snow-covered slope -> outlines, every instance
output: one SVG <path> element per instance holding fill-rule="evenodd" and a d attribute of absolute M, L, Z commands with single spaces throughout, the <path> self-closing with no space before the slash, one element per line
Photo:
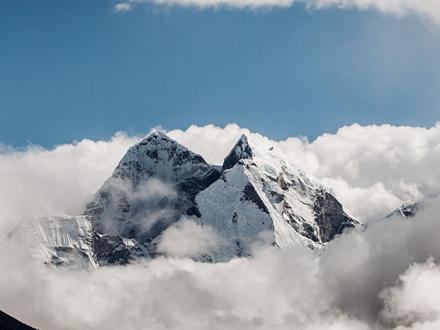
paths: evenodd
<path fill-rule="evenodd" d="M 92 243 L 94 234 L 90 219 L 85 216 L 54 216 L 50 217 L 43 217 L 27 221 L 22 224 L 11 234 L 29 247 L 31 255 L 35 258 L 47 264 L 77 268 L 85 268 L 91 270 L 97 269 L 98 265 L 93 249 Z"/>
<path fill-rule="evenodd" d="M 349 217 L 343 210 L 341 205 L 329 190 L 308 177 L 300 170 L 292 166 L 285 161 L 281 152 L 274 147 L 266 149 L 250 144 L 246 136 L 242 136 L 224 161 L 222 177 L 195 198 L 201 214 L 200 222 L 213 227 L 227 243 L 215 255 L 214 259 L 227 260 L 234 256 L 245 256 L 250 255 L 255 244 L 273 244 L 282 248 L 295 243 L 313 248 L 320 247 L 345 229 L 355 226 L 357 222 Z"/>
<path fill-rule="evenodd" d="M 207 260 L 222 261 L 237 257 L 250 255 L 254 246 L 258 244 L 272 244 L 283 248 L 292 244 L 298 244 L 312 248 L 320 247 L 348 228 L 354 227 L 358 223 L 349 217 L 330 191 L 284 160 L 282 153 L 272 146 L 252 144 L 243 135 L 225 159 L 222 168 L 206 163 L 204 159 L 173 140 L 161 132 L 154 132 L 137 144 L 129 149 L 110 177 L 97 192 L 81 216 L 43 218 L 24 226 L 30 241 L 35 243 L 31 252 L 44 262 L 69 266 L 75 264 L 92 269 L 98 265 L 123 264 L 139 258 L 151 258 L 157 255 L 157 244 L 164 230 L 184 217 L 189 217 L 205 226 L 211 226 L 221 238 L 222 243 L 207 256 Z"/>

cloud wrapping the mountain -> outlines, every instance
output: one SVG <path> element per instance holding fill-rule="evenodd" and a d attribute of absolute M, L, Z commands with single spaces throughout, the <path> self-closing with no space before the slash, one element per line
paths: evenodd
<path fill-rule="evenodd" d="M 202 156 L 209 162 L 220 164 L 242 133 L 249 135 L 253 141 L 269 146 L 276 145 L 283 151 L 289 162 L 321 180 L 334 190 L 348 212 L 364 221 L 382 217 L 407 200 L 417 200 L 438 192 L 440 185 L 440 125 L 428 128 L 382 125 L 361 126 L 356 124 L 339 129 L 335 134 L 324 134 L 311 142 L 299 137 L 293 137 L 277 142 L 231 123 L 223 128 L 212 125 L 192 126 L 185 130 L 173 130 L 169 132 L 170 136 Z M 0 181 L 5 188 L 0 190 L 1 226 L 33 215 L 80 214 L 85 203 L 111 173 L 130 145 L 135 143 L 141 138 L 118 134 L 109 141 L 97 141 L 85 140 L 71 144 L 61 145 L 50 151 L 37 146 L 31 146 L 21 151 L 6 149 L 0 153 Z M 27 200 L 25 210 L 18 207 L 23 200 Z"/>
<path fill-rule="evenodd" d="M 180 221 L 166 229 L 161 238 L 158 244 L 158 251 L 172 257 L 192 257 L 196 258 L 210 252 L 212 248 L 222 244 L 219 237 L 211 227 L 198 225 L 197 223 L 189 219 L 181 219 Z"/>
<path fill-rule="evenodd" d="M 198 263 L 186 258 L 158 258 L 152 261 L 121 267 L 103 267 L 94 272 L 49 268 L 32 260 L 22 246 L 7 240 L 6 235 L 21 219 L 50 214 L 79 214 L 92 194 L 112 172 L 127 148 L 140 139 L 117 133 L 110 141 L 82 141 L 48 150 L 33 146 L 21 151 L 6 149 L 0 153 L 0 249 L 0 308 L 33 325 L 45 329 L 228 329 L 297 329 L 369 330 L 396 329 L 415 330 L 438 329 L 440 322 L 439 298 L 440 294 L 440 246 L 437 239 L 440 228 L 438 199 L 412 219 L 394 218 L 376 222 L 364 232 L 356 231 L 332 241 L 319 256 L 307 249 L 292 248 L 284 250 L 257 247 L 255 257 L 216 264 Z M 232 124 L 222 128 L 210 125 L 205 127 L 192 126 L 186 130 L 172 130 L 169 135 L 215 163 L 220 163 L 241 134 L 245 133 L 264 148 L 275 146 L 284 151 L 288 161 L 330 184 L 351 212 L 371 219 L 388 212 L 406 198 L 419 198 L 438 192 L 440 176 L 440 125 L 429 128 L 354 125 L 342 128 L 334 134 L 325 134 L 310 142 L 303 138 L 292 138 L 277 142 Z M 187 224 L 170 230 L 165 251 L 178 257 L 183 257 L 207 248 L 203 237 L 193 247 L 187 237 L 201 232 L 195 224 Z M 152 182 L 159 195 L 173 193 L 162 185 Z M 141 193 L 152 194 L 151 188 Z"/>
<path fill-rule="evenodd" d="M 114 168 L 130 146 L 138 141 L 140 137 L 130 137 L 122 133 L 117 133 L 110 141 L 94 141 L 86 139 L 70 144 L 59 145 L 50 151 L 38 146 L 29 146 L 23 150 L 14 150 L 10 148 L 0 148 L 0 231 L 4 226 L 10 230 L 13 225 L 22 220 L 35 216 L 41 216 L 65 214 L 80 214 L 85 204 L 94 193 L 112 173 Z"/>
<path fill-rule="evenodd" d="M 440 276 L 439 266 L 440 248 L 436 238 L 440 225 L 438 210 L 429 210 L 410 220 L 392 219 L 377 224 L 364 233 L 355 232 L 344 236 L 331 243 L 318 259 L 309 249 L 296 247 L 284 250 L 268 248 L 258 250 L 254 259 L 237 259 L 221 264 L 198 263 L 188 259 L 159 258 L 152 261 L 123 267 L 103 267 L 92 273 L 81 271 L 48 268 L 30 261 L 25 254 L 18 254 L 19 249 L 0 242 L 0 255 L 3 266 L 9 271 L 0 273 L 0 307 L 28 322 L 45 329 L 207 329 L 289 329 L 296 328 L 308 330 L 329 329 L 339 330 L 424 329 L 435 329 L 439 322 L 438 303 Z"/>
<path fill-rule="evenodd" d="M 119 204 L 117 202 L 118 198 L 122 198 L 132 204 L 142 205 L 142 208 L 137 208 L 131 209 L 129 214 L 132 228 L 136 228 L 140 235 L 149 232 L 157 223 L 166 219 L 171 222 L 177 216 L 173 205 L 177 202 L 178 194 L 172 186 L 156 178 L 152 178 L 134 187 L 131 181 L 117 176 L 113 176 L 106 180 L 102 190 L 100 188 L 100 194 L 106 193 L 109 185 L 114 193 L 110 196 L 114 201 L 108 205 L 106 211 L 101 215 L 100 224 L 105 232 L 117 236 L 122 235 L 127 229 L 127 224 L 119 220 L 115 215 L 118 211 Z"/>

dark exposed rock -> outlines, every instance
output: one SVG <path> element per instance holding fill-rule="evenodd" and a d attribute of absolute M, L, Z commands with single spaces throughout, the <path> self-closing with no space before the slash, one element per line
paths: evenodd
<path fill-rule="evenodd" d="M 303 223 L 302 226 L 302 234 L 306 237 L 310 239 L 315 242 L 319 242 L 319 240 L 315 233 L 315 231 L 313 227 L 309 224 L 307 223 Z"/>
<path fill-rule="evenodd" d="M 23 323 L 7 314 L 1 311 L 0 312 L 0 329 L 3 330 L 36 330 L 36 329 Z"/>
<path fill-rule="evenodd" d="M 236 212 L 235 211 L 233 215 L 232 222 L 233 224 L 237 224 L 238 220 L 238 216 Z"/>
<path fill-rule="evenodd" d="M 205 174 L 205 176 L 196 178 L 189 178 L 182 182 L 177 185 L 177 189 L 185 193 L 192 200 L 194 200 L 194 197 L 201 191 L 205 189 L 214 182 L 220 177 L 220 173 L 217 169 L 213 168 L 213 169 Z"/>
<path fill-rule="evenodd" d="M 284 195 L 279 193 L 275 191 L 270 191 L 271 200 L 275 203 L 281 203 L 284 199 Z"/>
<path fill-rule="evenodd" d="M 327 242 L 335 238 L 335 236 L 341 234 L 345 229 L 354 227 L 358 222 L 350 218 L 343 210 L 342 205 L 338 202 L 334 196 L 324 190 L 320 190 L 315 197 L 314 214 L 315 212 L 316 222 L 319 227 L 319 234 L 321 242 Z"/>
<path fill-rule="evenodd" d="M 280 175 L 277 179 L 277 181 L 282 190 L 286 191 L 288 190 L 290 185 L 287 183 L 283 176 Z"/>
<path fill-rule="evenodd" d="M 248 183 L 245 187 L 243 193 L 242 200 L 247 200 L 253 203 L 262 211 L 268 214 L 269 214 L 269 211 L 266 206 L 261 199 L 255 189 L 251 183 Z"/>
<path fill-rule="evenodd" d="M 133 240 L 128 243 L 120 236 L 100 235 L 96 234 L 94 240 L 94 248 L 97 260 L 99 261 L 101 265 L 112 264 L 126 264 L 136 259 L 136 256 L 148 256 L 142 248 L 137 242 Z"/>
<path fill-rule="evenodd" d="M 423 202 L 408 202 L 406 203 L 405 203 L 400 207 L 388 215 L 386 218 L 389 218 L 393 216 L 399 216 L 403 217 L 408 218 L 414 217 L 423 207 Z"/>
<path fill-rule="evenodd" d="M 242 250 L 241 245 L 239 240 L 237 238 L 236 243 L 236 255 L 237 257 L 241 257 L 242 255 Z"/>

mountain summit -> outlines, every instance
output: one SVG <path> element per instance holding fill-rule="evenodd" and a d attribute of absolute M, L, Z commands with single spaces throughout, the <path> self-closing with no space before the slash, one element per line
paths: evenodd
<path fill-rule="evenodd" d="M 210 165 L 199 155 L 189 150 L 160 131 L 155 131 L 128 150 L 113 172 L 86 207 L 82 215 L 42 218 L 28 223 L 22 231 L 33 244 L 32 250 L 34 255 L 46 263 L 58 265 L 87 267 L 92 270 L 101 265 L 124 264 L 142 258 L 153 258 L 160 254 L 157 247 L 166 229 L 184 219 L 190 218 L 200 225 L 212 228 L 220 238 L 222 243 L 198 259 L 208 261 L 226 261 L 232 258 L 251 255 L 256 244 L 276 245 L 282 248 L 295 244 L 313 248 L 320 248 L 348 228 L 354 227 L 358 223 L 345 213 L 342 206 L 329 190 L 286 161 L 282 153 L 274 147 L 267 147 L 254 143 L 243 134 L 225 159 L 222 167 Z"/>
<path fill-rule="evenodd" d="M 223 171 L 231 168 L 237 164 L 240 160 L 249 159 L 253 158 L 253 153 L 248 141 L 248 138 L 243 134 L 227 156 L 224 160 L 223 166 L 222 167 Z"/>

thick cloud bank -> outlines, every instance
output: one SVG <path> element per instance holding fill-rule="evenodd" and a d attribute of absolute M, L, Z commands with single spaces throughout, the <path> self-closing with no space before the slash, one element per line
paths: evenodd
<path fill-rule="evenodd" d="M 248 8 L 254 9 L 259 8 L 283 8 L 290 7 L 297 4 L 302 5 L 309 9 L 314 10 L 329 8 L 366 10 L 376 10 L 385 14 L 401 16 L 414 14 L 431 19 L 434 23 L 440 23 L 440 3 L 436 0 L 128 0 L 127 2 L 123 2 L 115 4 L 115 10 L 120 11 L 126 11 L 131 9 L 133 4 L 146 3 L 154 3 L 160 5 L 192 6 L 202 8 L 223 7 L 227 7 L 239 9 Z"/>
<path fill-rule="evenodd" d="M 437 239 L 440 228 L 438 199 L 412 219 L 393 218 L 375 222 L 365 231 L 353 232 L 336 239 L 318 256 L 308 249 L 257 249 L 254 258 L 233 260 L 223 264 L 208 264 L 195 262 L 185 257 L 209 249 L 209 244 L 216 239 L 214 232 L 204 232 L 194 223 L 187 220 L 169 229 L 161 244 L 164 252 L 173 257 L 122 267 L 103 267 L 94 272 L 52 269 L 31 261 L 26 251 L 5 238 L 6 233 L 23 218 L 39 215 L 80 212 L 85 202 L 111 172 L 129 145 L 139 138 L 118 134 L 109 141 L 83 141 L 49 150 L 31 147 L 23 151 L 5 150 L 0 155 L 0 239 L 0 308 L 41 329 L 322 329 L 344 330 L 403 329 L 438 329 L 440 325 L 440 244 Z M 440 126 L 425 128 L 382 126 L 353 126 L 341 128 L 337 133 L 324 135 L 312 142 L 299 138 L 276 142 L 233 125 L 222 128 L 212 126 L 196 127 L 168 132 L 172 137 L 218 164 L 241 133 L 251 134 L 253 140 L 269 147 L 275 143 L 287 153 L 290 161 L 330 184 L 350 207 L 350 211 L 370 220 L 385 214 L 406 198 L 420 198 L 436 193 L 439 186 Z"/>

